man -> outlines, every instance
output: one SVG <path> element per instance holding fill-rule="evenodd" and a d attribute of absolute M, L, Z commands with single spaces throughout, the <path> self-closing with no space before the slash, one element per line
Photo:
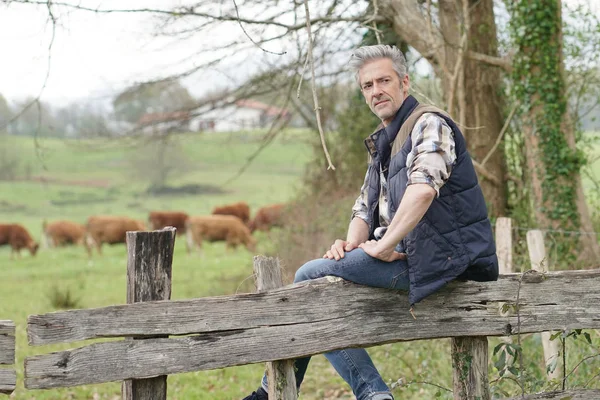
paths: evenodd
<path fill-rule="evenodd" d="M 384 45 L 360 47 L 354 52 L 350 65 L 356 72 L 357 81 L 369 107 L 382 121 L 380 127 L 365 140 L 370 159 L 364 183 L 355 204 L 346 239 L 337 240 L 321 259 L 308 262 L 296 272 L 295 282 L 332 275 L 363 285 L 408 290 L 410 303 L 415 304 L 454 279 L 484 281 L 497 280 L 498 265 L 492 231 L 484 199 L 462 133 L 449 116 L 435 107 L 421 105 L 408 93 L 409 85 L 405 58 L 397 48 Z M 364 349 L 346 349 L 325 353 L 326 357 L 351 387 L 358 400 L 393 400 L 392 395 Z M 295 359 L 296 381 L 299 389 L 311 357 Z M 268 400 L 266 377 L 263 377 L 262 387 L 244 400 Z"/>

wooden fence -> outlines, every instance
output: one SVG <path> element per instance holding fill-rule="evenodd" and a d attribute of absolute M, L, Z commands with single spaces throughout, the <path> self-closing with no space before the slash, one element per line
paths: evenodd
<path fill-rule="evenodd" d="M 406 294 L 398 291 L 365 287 L 335 278 L 327 278 L 281 287 L 278 264 L 272 260 L 255 257 L 258 293 L 169 301 L 174 233 L 171 229 L 161 231 L 128 233 L 128 304 L 91 309 L 72 310 L 29 316 L 27 328 L 29 343 L 35 345 L 70 342 L 88 339 L 125 337 L 119 341 L 99 342 L 75 349 L 28 357 L 25 362 L 25 388 L 39 389 L 123 381 L 125 398 L 140 399 L 166 399 L 166 375 L 273 361 L 268 370 L 275 376 L 269 381 L 278 383 L 270 393 L 270 399 L 296 399 L 291 363 L 286 360 L 348 347 L 365 347 L 395 342 L 439 338 L 452 338 L 455 399 L 490 399 L 488 376 L 488 336 L 510 336 L 515 334 L 557 330 L 600 329 L 600 270 L 515 274 L 503 274 L 497 282 L 454 282 L 416 305 L 412 316 Z M 547 393 L 543 397 L 529 396 L 524 399 L 600 399 L 600 390 Z"/>
<path fill-rule="evenodd" d="M 9 320 L 0 320 L 0 365 L 6 364 L 11 365 L 15 363 L 15 326 L 13 322 Z M 0 368 L 0 393 L 5 394 L 11 394 L 14 390 L 16 386 L 16 373 L 14 369 Z"/>

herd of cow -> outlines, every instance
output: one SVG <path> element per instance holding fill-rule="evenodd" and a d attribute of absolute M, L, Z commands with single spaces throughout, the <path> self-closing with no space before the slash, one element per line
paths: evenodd
<path fill-rule="evenodd" d="M 238 203 L 215 207 L 211 215 L 192 216 L 180 211 L 150 211 L 148 218 L 148 228 L 154 230 L 170 226 L 175 227 L 178 234 L 185 233 L 188 253 L 195 247 L 201 247 L 203 241 L 225 241 L 228 248 L 233 248 L 243 244 L 249 251 L 255 251 L 256 240 L 251 234 L 258 230 L 266 231 L 275 226 L 281 226 L 283 204 L 273 204 L 259 209 L 252 220 L 250 216 L 250 208 L 246 202 Z M 55 247 L 69 245 L 83 245 L 90 257 L 94 246 L 101 255 L 102 244 L 126 243 L 126 231 L 143 231 L 148 229 L 143 221 L 123 216 L 90 216 L 85 225 L 70 221 L 43 222 L 43 234 L 48 247 Z M 11 245 L 11 259 L 15 254 L 20 255 L 20 249 L 28 249 L 32 255 L 36 255 L 39 245 L 21 224 L 0 224 L 0 245 Z"/>

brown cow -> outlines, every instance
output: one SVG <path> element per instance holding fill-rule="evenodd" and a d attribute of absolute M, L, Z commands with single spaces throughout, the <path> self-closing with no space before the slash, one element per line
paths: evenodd
<path fill-rule="evenodd" d="M 70 244 L 74 244 L 78 245 L 83 244 L 84 238 L 85 238 L 86 228 L 81 224 L 70 221 L 63 220 L 49 223 L 49 225 L 45 220 L 43 223 L 43 232 L 49 247 L 53 247 L 64 246 Z"/>
<path fill-rule="evenodd" d="M 256 230 L 268 231 L 272 227 L 279 226 L 279 227 L 283 226 L 282 219 L 283 211 L 286 204 L 275 204 L 263 207 L 258 210 L 252 222 L 250 222 L 249 227 L 252 233 Z"/>
<path fill-rule="evenodd" d="M 142 221 L 122 216 L 92 216 L 88 218 L 86 226 L 86 239 L 84 243 L 89 256 L 92 255 L 91 245 L 95 245 L 99 254 L 101 254 L 101 248 L 103 243 L 111 244 L 126 243 L 126 231 L 142 231 L 146 229 L 145 225 Z"/>
<path fill-rule="evenodd" d="M 158 230 L 168 226 L 176 227 L 177 233 L 185 233 L 185 222 L 189 217 L 187 213 L 176 211 L 150 211 L 148 219 L 150 228 L 154 230 Z"/>
<path fill-rule="evenodd" d="M 13 259 L 15 252 L 20 258 L 20 249 L 27 248 L 34 257 L 39 247 L 39 246 L 32 238 L 28 231 L 20 224 L 0 224 L 0 246 L 5 245 L 11 245 L 11 253 L 10 258 Z"/>
<path fill-rule="evenodd" d="M 246 202 L 240 202 L 232 204 L 216 207 L 215 207 L 212 212 L 213 215 L 232 215 L 237 217 L 242 220 L 244 224 L 248 224 L 250 217 L 250 208 Z"/>
<path fill-rule="evenodd" d="M 256 247 L 256 242 L 247 226 L 238 217 L 227 215 L 210 215 L 206 216 L 198 216 L 190 217 L 187 221 L 187 248 L 189 253 L 196 243 L 200 249 L 204 240 L 211 242 L 220 241 L 225 241 L 228 249 L 234 248 L 243 243 L 248 250 L 254 252 Z"/>

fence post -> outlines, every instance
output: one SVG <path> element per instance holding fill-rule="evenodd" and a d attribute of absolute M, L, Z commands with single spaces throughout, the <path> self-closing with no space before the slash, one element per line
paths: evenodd
<path fill-rule="evenodd" d="M 139 302 L 161 300 L 169 300 L 171 295 L 171 287 L 172 265 L 176 229 L 172 227 L 167 227 L 162 230 L 149 232 L 127 232 L 127 250 L 128 254 L 127 271 L 127 304 Z M 167 376 L 159 376 L 153 378 L 129 380 L 124 381 L 122 387 L 122 399 L 127 400 L 167 400 Z"/>
<path fill-rule="evenodd" d="M 540 272 L 548 272 L 548 261 L 546 255 L 546 251 L 544 243 L 544 237 L 541 230 L 529 230 L 526 235 L 527 243 L 531 264 L 531 268 Z M 545 364 L 547 367 L 550 362 L 553 362 L 555 366 L 554 370 L 547 373 L 549 379 L 561 379 L 562 375 L 562 367 L 556 359 L 560 356 L 559 344 L 557 340 L 552 341 L 550 338 L 554 332 L 543 332 L 541 333 Z"/>
<path fill-rule="evenodd" d="M 452 339 L 453 392 L 455 400 L 491 400 L 490 395 L 488 373 L 488 342 L 487 337 L 458 337 Z"/>
<path fill-rule="evenodd" d="M 10 365 L 15 363 L 15 325 L 13 321 L 7 320 L 0 320 L 0 364 L 8 364 Z M 16 373 L 14 369 L 0 369 L 0 393 L 7 394 L 11 394 L 14 390 L 16 386 Z"/>
<path fill-rule="evenodd" d="M 499 263 L 499 270 L 500 274 L 506 274 L 514 272 L 513 270 L 512 253 L 512 222 L 511 218 L 503 217 L 499 217 L 496 221 L 495 229 L 497 254 Z"/>
<path fill-rule="evenodd" d="M 508 274 L 513 272 L 512 251 L 513 251 L 512 240 L 512 218 L 500 217 L 496 219 L 495 230 L 495 238 L 500 274 Z M 507 367 L 512 365 L 514 362 L 514 358 L 505 347 L 501 350 L 504 354 L 505 366 L 504 374 L 510 374 Z M 513 339 L 509 336 L 501 337 L 501 339 L 504 343 L 511 344 Z M 499 312 L 504 315 L 503 309 L 504 303 L 499 303 Z"/>
<path fill-rule="evenodd" d="M 270 400 L 297 400 L 297 394 L 296 383 L 294 371 L 294 360 L 280 360 L 266 363 L 267 374 L 269 383 L 268 391 Z M 283 286 L 283 282 L 280 265 L 278 259 L 269 257 L 259 256 L 254 256 L 254 269 L 257 291 L 260 292 L 277 288 Z"/>

